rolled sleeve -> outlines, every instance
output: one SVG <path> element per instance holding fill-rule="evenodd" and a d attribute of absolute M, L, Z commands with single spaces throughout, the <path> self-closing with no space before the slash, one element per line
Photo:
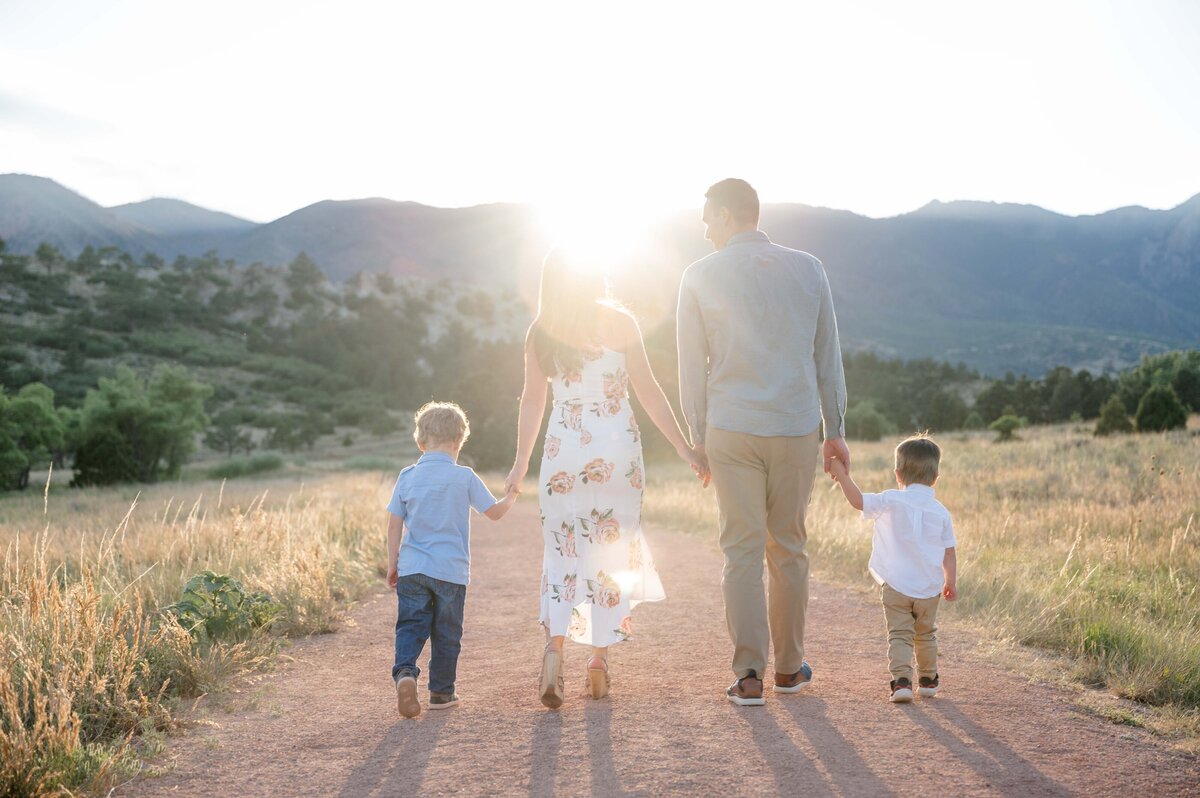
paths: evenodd
<path fill-rule="evenodd" d="M 698 304 L 689 284 L 689 276 L 685 274 L 680 286 L 677 311 L 677 339 L 679 370 L 680 400 L 682 411 L 689 428 L 693 445 L 703 445 L 707 413 L 707 385 L 709 356 L 706 333 Z"/>
<path fill-rule="evenodd" d="M 822 265 L 819 269 L 822 293 L 818 315 L 814 351 L 818 389 L 826 438 L 840 438 L 845 436 L 844 418 L 846 409 L 847 396 L 841 351 L 831 291 L 826 272 Z"/>
<path fill-rule="evenodd" d="M 873 520 L 879 517 L 886 508 L 887 501 L 885 496 L 880 493 L 862 493 L 863 504 L 862 517 L 866 520 Z"/>
<path fill-rule="evenodd" d="M 484 513 L 491 509 L 498 501 L 490 492 L 486 486 L 476 474 L 472 473 L 468 489 L 470 504 L 478 513 Z"/>

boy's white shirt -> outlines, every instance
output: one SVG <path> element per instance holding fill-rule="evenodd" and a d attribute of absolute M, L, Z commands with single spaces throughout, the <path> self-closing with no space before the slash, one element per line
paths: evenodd
<path fill-rule="evenodd" d="M 935 497 L 933 487 L 913 483 L 903 489 L 863 494 L 863 519 L 874 520 L 874 531 L 869 570 L 876 580 L 911 598 L 920 599 L 931 598 L 940 594 L 944 584 L 943 561 L 946 549 L 956 545 L 950 512 Z"/>

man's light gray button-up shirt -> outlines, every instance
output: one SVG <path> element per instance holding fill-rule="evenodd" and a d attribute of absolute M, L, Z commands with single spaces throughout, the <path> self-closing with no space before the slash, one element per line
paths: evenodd
<path fill-rule="evenodd" d="M 763 232 L 735 233 L 724 248 L 692 264 L 682 276 L 678 303 L 677 328 L 682 411 L 690 428 L 693 444 L 703 444 L 706 424 L 726 430 L 764 436 L 801 436 L 814 432 L 823 418 L 826 437 L 844 437 L 846 390 L 835 316 L 827 275 L 820 261 L 810 254 L 773 244 Z"/>

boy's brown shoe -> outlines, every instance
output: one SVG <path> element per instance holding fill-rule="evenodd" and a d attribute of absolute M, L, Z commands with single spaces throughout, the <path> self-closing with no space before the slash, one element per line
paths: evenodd
<path fill-rule="evenodd" d="M 897 703 L 907 703 L 913 701 L 913 694 L 911 682 L 908 678 L 902 678 L 896 680 L 892 680 L 890 684 L 891 694 L 890 702 Z"/>
<path fill-rule="evenodd" d="M 918 694 L 923 697 L 932 697 L 938 692 L 939 686 L 939 677 L 936 673 L 932 678 L 924 676 L 919 677 Z"/>
<path fill-rule="evenodd" d="M 414 718 L 420 714 L 421 709 L 417 694 L 417 686 L 416 679 L 411 676 L 402 673 L 396 681 L 398 713 L 405 718 Z"/>
<path fill-rule="evenodd" d="M 811 666 L 805 661 L 802 665 L 800 670 L 793 674 L 783 674 L 776 672 L 774 676 L 774 691 L 780 693 L 794 693 L 798 692 L 811 683 L 813 672 Z"/>
<path fill-rule="evenodd" d="M 755 671 L 751 671 L 745 676 L 735 681 L 726 691 L 727 698 L 738 706 L 761 706 L 765 704 L 763 697 L 763 683 Z"/>
<path fill-rule="evenodd" d="M 456 693 L 438 693 L 430 692 L 429 709 L 434 710 L 439 710 L 452 708 L 458 705 L 460 700 Z"/>

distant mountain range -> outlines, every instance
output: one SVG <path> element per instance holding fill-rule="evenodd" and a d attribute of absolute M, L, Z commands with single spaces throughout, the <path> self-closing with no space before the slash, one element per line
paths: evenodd
<path fill-rule="evenodd" d="M 1097 369 L 1126 366 L 1144 353 L 1200 345 L 1200 199 L 1199 195 L 1175 208 L 1161 211 L 1130 206 L 1094 216 L 1066 217 L 1034 206 L 977 202 L 933 202 L 913 212 L 883 220 L 797 204 L 765 205 L 761 227 L 776 241 L 820 256 L 831 278 L 845 347 L 893 356 L 962 360 L 991 374 L 1011 370 L 1036 374 L 1058 364 Z M 320 202 L 263 225 L 167 198 L 105 208 L 43 177 L 0 174 L 0 236 L 12 251 L 31 253 L 44 241 L 73 256 L 85 246 L 116 246 L 137 255 L 152 251 L 166 258 L 215 251 L 240 263 L 284 264 L 304 250 L 336 281 L 360 271 L 461 279 L 511 287 L 531 280 L 547 244 L 530 207 L 505 203 L 450 210 L 383 199 Z M 655 233 L 655 251 L 639 254 L 636 273 L 670 286 L 685 265 L 709 251 L 695 213 L 665 221 Z M 622 292 L 635 306 L 640 285 L 628 284 Z"/>

